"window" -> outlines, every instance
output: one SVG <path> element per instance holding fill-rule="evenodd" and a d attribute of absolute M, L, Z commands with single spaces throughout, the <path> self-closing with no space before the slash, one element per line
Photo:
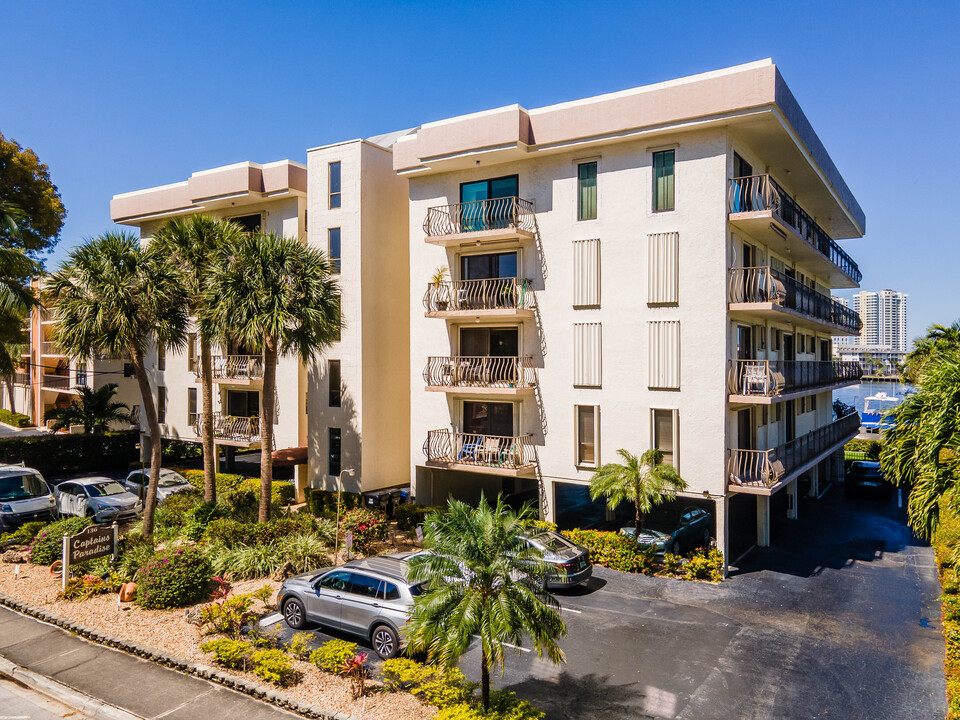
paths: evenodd
<path fill-rule="evenodd" d="M 352 573 L 351 579 L 351 583 L 349 592 L 362 596 L 376 599 L 380 593 L 379 592 L 383 581 L 358 573 Z"/>
<path fill-rule="evenodd" d="M 652 417 L 652 436 L 651 443 L 654 448 L 660 450 L 663 454 L 663 462 L 678 468 L 678 411 L 674 409 L 653 409 L 651 413 Z"/>
<path fill-rule="evenodd" d="M 516 222 L 514 198 L 518 196 L 518 175 L 464 183 L 460 187 L 460 202 L 466 204 L 462 206 L 460 220 L 463 233 L 506 228 Z"/>
<path fill-rule="evenodd" d="M 648 386 L 652 388 L 667 389 L 680 389 L 680 321 L 653 321 L 648 323 L 649 353 Z"/>
<path fill-rule="evenodd" d="M 133 364 L 125 362 L 123 366 L 123 377 L 134 377 L 136 373 L 135 372 L 135 368 Z"/>
<path fill-rule="evenodd" d="M 337 227 L 328 229 L 328 260 L 331 272 L 334 274 L 341 274 L 341 228 Z"/>
<path fill-rule="evenodd" d="M 574 327 L 574 385 L 582 387 L 601 387 L 602 373 L 602 358 L 601 323 L 576 323 Z"/>
<path fill-rule="evenodd" d="M 577 432 L 576 461 L 577 466 L 598 466 L 598 426 L 599 406 L 576 406 L 576 428 Z"/>
<path fill-rule="evenodd" d="M 769 422 L 769 411 L 767 406 L 763 406 L 762 408 L 761 425 L 767 425 Z"/>
<path fill-rule="evenodd" d="M 777 329 L 773 329 L 773 345 L 772 350 L 776 352 L 780 352 L 781 342 L 781 330 Z"/>
<path fill-rule="evenodd" d="M 351 578 L 351 574 L 347 571 L 335 571 L 324 576 L 320 582 L 320 588 L 336 591 L 347 591 L 350 586 Z"/>
<path fill-rule="evenodd" d="M 674 209 L 674 177 L 675 151 L 671 149 L 653 153 L 654 182 L 653 189 L 653 212 L 671 211 Z"/>
<path fill-rule="evenodd" d="M 665 305 L 678 303 L 679 283 L 679 233 L 675 232 L 648 234 L 648 305 Z"/>
<path fill-rule="evenodd" d="M 341 428 L 328 428 L 328 475 L 333 476 L 338 476 L 341 471 Z"/>
<path fill-rule="evenodd" d="M 758 349 L 762 351 L 766 349 L 766 328 L 762 326 L 756 326 L 754 334 L 757 339 L 758 343 Z"/>
<path fill-rule="evenodd" d="M 328 360 L 327 369 L 329 400 L 329 407 L 337 408 L 341 407 L 341 364 L 340 360 Z"/>
<path fill-rule="evenodd" d="M 197 388 L 191 386 L 188 390 L 188 415 L 187 424 L 191 426 L 196 425 L 198 413 L 197 410 Z"/>
<path fill-rule="evenodd" d="M 469 435 L 478 435 L 485 436 L 490 435 L 502 437 L 514 437 L 514 405 L 510 403 L 474 401 L 464 401 L 462 431 Z"/>
<path fill-rule="evenodd" d="M 778 403 L 775 407 L 775 422 L 780 422 L 782 418 L 782 406 Z"/>
<path fill-rule="evenodd" d="M 237 225 L 245 232 L 257 232 L 261 230 L 262 224 L 262 218 L 260 213 L 256 213 L 237 217 L 230 218 L 231 222 Z"/>
<path fill-rule="evenodd" d="M 591 220 L 597 218 L 597 161 L 578 164 L 578 220 Z"/>
<path fill-rule="evenodd" d="M 734 152 L 733 175 L 736 178 L 742 178 L 752 176 L 753 174 L 752 166 L 748 163 L 736 152 Z"/>
<path fill-rule="evenodd" d="M 798 335 L 799 341 L 799 352 L 804 353 L 806 350 L 805 346 L 806 336 L 802 334 Z"/>
<path fill-rule="evenodd" d="M 76 368 L 76 379 L 75 384 L 78 386 L 85 386 L 88 384 L 87 377 L 87 369 L 85 363 L 79 363 Z"/>
<path fill-rule="evenodd" d="M 389 600 L 398 600 L 400 597 L 399 588 L 394 584 L 389 582 L 385 582 L 383 588 L 383 594 L 382 599 Z"/>
<path fill-rule="evenodd" d="M 511 278 L 518 278 L 518 256 L 516 252 L 505 252 L 503 253 L 492 253 L 469 255 L 462 255 L 461 260 L 461 280 L 473 280 Z"/>
<path fill-rule="evenodd" d="M 806 400 L 805 396 L 800 398 L 799 410 L 800 414 L 802 414 L 806 412 Z"/>
<path fill-rule="evenodd" d="M 162 345 L 157 345 L 157 371 L 164 371 L 166 364 L 166 358 L 165 347 Z"/>
<path fill-rule="evenodd" d="M 226 395 L 227 415 L 234 417 L 242 417 L 247 418 L 260 416 L 260 393 L 256 391 L 247 391 L 227 390 Z"/>
<path fill-rule="evenodd" d="M 810 409 L 811 411 L 815 411 L 817 402 L 816 401 L 816 397 L 817 396 L 814 395 L 810 396 Z"/>
<path fill-rule="evenodd" d="M 574 259 L 574 308 L 600 307 L 600 283 L 601 279 L 600 258 L 600 239 L 595 239 L 573 241 Z"/>
<path fill-rule="evenodd" d="M 166 422 L 166 388 L 163 386 L 158 386 L 157 391 L 157 408 L 158 422 L 162 424 Z"/>
<path fill-rule="evenodd" d="M 187 368 L 189 372 L 194 372 L 198 369 L 196 366 L 196 349 L 197 337 L 196 333 L 189 333 L 187 337 Z"/>
<path fill-rule="evenodd" d="M 330 162 L 328 166 L 329 209 L 341 208 L 341 163 L 337 161 L 335 162 Z"/>

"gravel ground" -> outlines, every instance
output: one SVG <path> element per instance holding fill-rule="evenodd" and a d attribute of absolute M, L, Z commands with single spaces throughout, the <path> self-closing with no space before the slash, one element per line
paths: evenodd
<path fill-rule="evenodd" d="M 211 656 L 200 651 L 199 645 L 210 637 L 203 634 L 200 629 L 186 622 L 184 609 L 162 611 L 142 609 L 130 603 L 119 605 L 114 594 L 99 596 L 87 601 L 70 601 L 58 599 L 59 579 L 52 577 L 46 567 L 26 564 L 16 565 L 1 563 L 0 568 L 0 591 L 58 615 L 140 644 L 197 662 L 212 665 Z M 404 693 L 375 692 L 359 701 L 353 701 L 348 680 L 321 672 L 311 664 L 294 660 L 294 665 L 304 676 L 298 685 L 280 691 L 296 700 L 368 720 L 416 720 L 432 717 L 437 710 Z M 267 583 L 277 590 L 280 583 L 264 580 L 235 583 L 232 593 L 237 594 L 252 591 Z M 260 683 L 264 682 L 252 673 L 230 670 L 226 672 Z M 19 567 L 19 578 L 14 575 L 14 567 Z"/>

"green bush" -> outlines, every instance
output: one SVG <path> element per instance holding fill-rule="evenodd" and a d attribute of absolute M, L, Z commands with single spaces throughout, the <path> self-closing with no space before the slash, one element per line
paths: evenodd
<path fill-rule="evenodd" d="M 12 437 L 0 439 L 0 463 L 23 463 L 45 475 L 90 472 L 99 472 L 116 469 L 126 470 L 139 456 L 138 446 L 139 436 L 137 431 L 76 435 L 53 433 L 23 437 Z"/>
<path fill-rule="evenodd" d="M 654 569 L 657 563 L 654 549 L 639 546 L 632 538 L 614 532 L 574 529 L 563 533 L 570 541 L 589 549 L 591 562 L 623 572 L 649 572 Z"/>
<path fill-rule="evenodd" d="M 545 717 L 544 713 L 537 710 L 529 702 L 517 698 L 514 692 L 503 691 L 492 691 L 489 711 L 485 714 L 479 706 L 467 704 L 457 704 L 440 710 L 433 720 L 541 720 Z"/>
<path fill-rule="evenodd" d="M 179 548 L 158 553 L 152 557 L 136 576 L 137 586 L 136 603 L 144 608 L 157 609 L 180 607 L 193 604 L 202 600 L 207 596 L 212 576 L 210 564 L 203 552 L 196 548 Z"/>
<path fill-rule="evenodd" d="M 173 494 L 158 505 L 155 517 L 155 541 L 160 542 L 166 542 L 179 537 L 186 531 L 187 524 L 193 510 L 203 502 L 201 494 L 194 490 Z"/>
<path fill-rule="evenodd" d="M 854 439 L 846 443 L 844 447 L 845 452 L 856 453 L 862 453 L 866 455 L 866 459 L 877 461 L 880 455 L 881 445 L 879 441 L 864 439 Z"/>
<path fill-rule="evenodd" d="M 333 639 L 326 642 L 310 654 L 309 660 L 320 669 L 328 673 L 339 674 L 347 660 L 355 656 L 359 646 L 355 643 L 337 639 Z"/>
<path fill-rule="evenodd" d="M 283 514 L 265 523 L 242 523 L 229 518 L 221 518 L 214 520 L 208 525 L 204 536 L 209 542 L 222 544 L 230 546 L 240 544 L 253 545 L 273 542 L 297 533 L 316 533 L 322 536 L 328 535 L 332 541 L 333 526 L 324 521 L 318 521 L 306 514 L 296 513 L 294 514 Z"/>
<path fill-rule="evenodd" d="M 229 545 L 221 543 L 212 543 L 207 546 L 207 553 L 214 571 L 218 575 L 228 574 L 237 579 L 261 578 L 270 575 L 285 563 L 289 561 L 296 574 L 329 564 L 328 541 L 316 533 L 297 533 L 292 535 L 287 535 L 275 541 L 250 545 L 244 544 Z"/>
<path fill-rule="evenodd" d="M 63 534 L 74 535 L 93 523 L 91 519 L 87 518 L 70 517 L 52 523 L 41 530 L 33 540 L 30 550 L 30 562 L 36 564 L 49 565 L 58 560 L 62 559 Z"/>
<path fill-rule="evenodd" d="M 249 478 L 243 475 L 226 473 L 215 473 L 215 483 L 218 497 L 229 492 L 248 491 L 255 493 L 258 503 L 260 492 L 260 478 Z M 295 496 L 295 489 L 292 483 L 288 481 L 274 481 L 272 484 L 271 501 L 280 505 L 286 505 L 292 503 Z M 184 469 L 178 471 L 189 483 L 202 493 L 204 489 L 204 474 L 202 470 Z"/>
<path fill-rule="evenodd" d="M 252 594 L 242 594 L 203 606 L 200 611 L 200 618 L 206 633 L 211 634 L 222 634 L 231 636 L 238 640 L 245 624 L 249 623 L 256 619 L 256 615 L 252 610 L 254 600 Z"/>
<path fill-rule="evenodd" d="M 42 521 L 34 521 L 25 523 L 12 532 L 6 533 L 0 536 L 0 544 L 10 543 L 20 545 L 29 545 L 39 533 L 49 523 Z"/>
<path fill-rule="evenodd" d="M 313 488 L 305 488 L 306 503 L 310 513 L 316 517 L 327 517 L 336 515 L 337 507 L 337 492 Z M 341 495 L 341 512 L 363 507 L 363 499 L 361 494 L 344 492 Z"/>
<path fill-rule="evenodd" d="M 86 575 L 68 579 L 66 588 L 58 594 L 59 598 L 71 600 L 86 600 L 98 595 L 118 591 L 123 581 L 112 574 L 106 581 L 97 575 Z"/>
<path fill-rule="evenodd" d="M 685 575 L 687 579 L 721 582 L 723 578 L 723 554 L 718 548 L 712 548 L 708 550 L 700 549 L 694 552 L 684 567 Z"/>
<path fill-rule="evenodd" d="M 286 646 L 286 650 L 296 658 L 303 661 L 308 661 L 311 651 L 310 644 L 313 639 L 313 635 L 308 632 L 296 632 Z"/>
<path fill-rule="evenodd" d="M 116 572 L 127 582 L 133 581 L 138 571 L 146 565 L 155 553 L 153 545 L 148 542 L 138 533 L 131 533 L 119 539 L 118 558 L 116 565 Z"/>
<path fill-rule="evenodd" d="M 342 533 L 353 532 L 353 548 L 364 554 L 370 554 L 373 542 L 386 540 L 388 529 L 388 521 L 383 514 L 361 508 L 357 508 L 347 512 L 343 517 L 341 523 Z"/>
<path fill-rule="evenodd" d="M 0 408 L 0 422 L 18 428 L 32 427 L 33 424 L 28 416 L 18 413 L 14 413 L 8 410 Z"/>
<path fill-rule="evenodd" d="M 202 444 L 195 442 L 163 438 L 161 445 L 162 458 L 164 463 L 174 462 L 186 460 L 193 460 L 202 458 L 203 454 Z"/>
<path fill-rule="evenodd" d="M 238 640 L 222 638 L 206 642 L 200 645 L 201 651 L 214 654 L 214 661 L 223 666 L 235 669 L 246 670 L 249 663 L 252 649 L 249 643 Z"/>
<path fill-rule="evenodd" d="M 276 649 L 254 651 L 252 656 L 254 673 L 267 681 L 282 687 L 292 685 L 296 681 L 297 675 L 291 664 L 290 659 L 284 651 Z"/>
<path fill-rule="evenodd" d="M 441 512 L 447 509 L 445 506 L 427 506 L 408 503 L 396 506 L 394 512 L 394 516 L 397 522 L 398 529 L 406 531 L 414 530 L 417 526 L 423 523 L 426 515 L 436 512 Z"/>
<path fill-rule="evenodd" d="M 444 708 L 470 701 L 477 684 L 469 682 L 458 668 L 446 668 L 423 664 L 407 658 L 395 658 L 384 661 L 381 668 L 384 685 L 391 691 L 406 691 L 439 708 Z"/>

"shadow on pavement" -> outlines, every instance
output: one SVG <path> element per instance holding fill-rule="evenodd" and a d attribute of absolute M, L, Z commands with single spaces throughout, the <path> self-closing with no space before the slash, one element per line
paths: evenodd
<path fill-rule="evenodd" d="M 598 577 L 594 576 L 583 583 L 572 588 L 554 591 L 554 594 L 560 599 L 567 597 L 580 597 L 592 594 L 600 590 L 607 585 L 607 581 Z"/>
<path fill-rule="evenodd" d="M 644 714 L 645 696 L 638 683 L 615 685 L 610 682 L 609 676 L 590 674 L 578 677 L 565 672 L 557 672 L 555 677 L 533 678 L 503 689 L 515 692 L 521 697 L 530 701 L 539 709 L 545 712 L 547 720 L 579 720 L 583 718 L 603 718 L 607 720 L 646 720 L 654 717 Z"/>

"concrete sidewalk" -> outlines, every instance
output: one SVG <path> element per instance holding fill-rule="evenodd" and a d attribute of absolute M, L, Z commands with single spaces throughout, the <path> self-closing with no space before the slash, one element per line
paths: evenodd
<path fill-rule="evenodd" d="M 0 656 L 29 671 L 49 678 L 78 692 L 141 718 L 163 718 L 167 720 L 187 720 L 212 717 L 234 717 L 246 720 L 292 720 L 299 717 L 268 704 L 221 686 L 183 674 L 131 655 L 86 641 L 56 627 L 0 606 Z"/>

